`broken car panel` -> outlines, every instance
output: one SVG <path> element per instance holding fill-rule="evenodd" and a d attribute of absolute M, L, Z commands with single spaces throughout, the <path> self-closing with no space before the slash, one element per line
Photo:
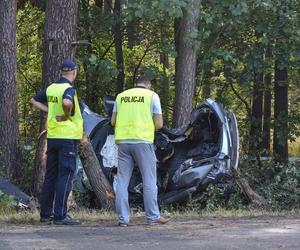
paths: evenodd
<path fill-rule="evenodd" d="M 215 100 L 208 99 L 192 111 L 189 124 L 180 128 L 172 129 L 164 128 L 160 131 L 156 132 L 154 144 L 156 149 L 156 154 L 158 161 L 157 168 L 159 199 L 160 204 L 169 204 L 177 202 L 184 202 L 192 195 L 196 195 L 202 193 L 210 183 L 216 184 L 225 189 L 231 185 L 233 177 L 233 169 L 237 168 L 239 160 L 239 137 L 236 118 L 232 112 L 225 110 Z M 110 120 L 113 104 L 113 97 L 105 97 L 105 109 L 108 116 L 106 117 L 93 113 L 86 105 L 82 104 L 82 108 L 85 131 L 89 136 L 94 149 L 102 169 L 113 187 L 115 183 L 115 176 L 117 169 L 117 147 L 114 143 L 114 129 L 110 124 Z M 141 176 L 137 167 L 133 173 L 129 186 L 129 199 L 132 205 L 137 204 L 142 204 L 143 194 Z M 88 182 L 84 175 L 83 169 L 79 166 L 77 173 L 77 181 L 81 186 L 81 191 L 85 188 L 89 188 Z"/>

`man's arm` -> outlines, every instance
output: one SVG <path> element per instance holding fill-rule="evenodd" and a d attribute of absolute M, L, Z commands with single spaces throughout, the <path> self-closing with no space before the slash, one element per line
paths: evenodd
<path fill-rule="evenodd" d="M 158 130 L 162 128 L 163 126 L 163 119 L 161 106 L 159 97 L 155 92 L 152 98 L 152 105 L 153 121 L 155 126 L 155 130 Z"/>
<path fill-rule="evenodd" d="M 111 121 L 111 125 L 114 126 L 115 126 L 116 121 L 116 117 L 117 113 L 115 112 L 112 113 Z"/>
<path fill-rule="evenodd" d="M 70 120 L 71 113 L 73 109 L 74 103 L 73 105 L 73 101 L 75 93 L 75 89 L 73 87 L 69 87 L 71 88 L 66 89 L 63 95 L 62 106 L 64 113 L 64 115 L 62 116 L 57 116 L 56 119 L 58 121 L 67 121 L 69 118 Z"/>
<path fill-rule="evenodd" d="M 48 108 L 46 104 L 44 103 L 47 103 L 47 99 L 46 92 L 47 91 L 43 90 L 42 91 L 38 93 L 38 94 L 31 98 L 30 103 L 34 105 L 33 106 L 42 111 L 47 113 L 48 112 Z"/>
<path fill-rule="evenodd" d="M 117 111 L 117 107 L 116 100 L 114 103 L 112 116 L 111 119 L 111 125 L 114 126 L 115 126 L 116 122 Z"/>
<path fill-rule="evenodd" d="M 37 101 L 33 98 L 32 97 L 30 101 L 32 105 L 33 103 L 33 106 L 42 111 L 47 113 L 48 112 L 48 108 L 47 105 L 44 104 L 38 101 Z"/>
<path fill-rule="evenodd" d="M 156 130 L 160 130 L 163 126 L 163 119 L 162 114 L 153 114 L 153 119 L 155 127 Z"/>
<path fill-rule="evenodd" d="M 71 101 L 68 99 L 63 99 L 62 103 L 63 107 L 64 115 L 65 115 L 65 119 L 68 120 L 71 115 L 71 112 L 73 108 L 73 101 Z"/>

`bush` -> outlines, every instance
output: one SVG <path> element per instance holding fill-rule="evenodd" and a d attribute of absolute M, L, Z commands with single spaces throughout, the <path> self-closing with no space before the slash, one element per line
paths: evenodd
<path fill-rule="evenodd" d="M 1 217 L 2 215 L 11 213 L 15 211 L 15 205 L 16 205 L 14 196 L 9 195 L 5 195 L 0 189 L 0 213 Z"/>
<path fill-rule="evenodd" d="M 248 181 L 249 184 L 254 191 L 265 198 L 268 202 L 272 211 L 295 210 L 300 209 L 300 168 L 295 163 L 279 164 L 271 161 L 269 162 L 263 162 L 259 164 L 256 162 L 245 159 L 239 167 L 243 178 Z M 199 194 L 193 197 L 185 206 L 188 209 L 200 212 L 202 210 L 209 211 L 215 211 L 221 209 L 231 210 L 244 209 L 248 209 L 248 202 L 245 196 L 241 191 L 237 184 L 234 184 L 235 192 L 228 194 L 221 188 L 215 185 L 210 184 L 205 192 Z"/>
<path fill-rule="evenodd" d="M 246 162 L 241 165 L 242 171 L 244 171 L 245 177 L 249 182 L 249 183 L 254 190 L 268 200 L 270 206 L 272 210 L 283 210 L 300 209 L 300 169 L 295 163 L 281 164 L 272 161 L 264 163 L 260 168 L 255 164 L 250 164 Z"/>

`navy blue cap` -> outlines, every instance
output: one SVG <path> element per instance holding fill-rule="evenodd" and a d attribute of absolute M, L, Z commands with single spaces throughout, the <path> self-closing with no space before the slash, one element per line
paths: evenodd
<path fill-rule="evenodd" d="M 77 69 L 77 66 L 75 62 L 71 60 L 65 60 L 60 66 L 60 70 L 65 71 L 71 71 Z"/>

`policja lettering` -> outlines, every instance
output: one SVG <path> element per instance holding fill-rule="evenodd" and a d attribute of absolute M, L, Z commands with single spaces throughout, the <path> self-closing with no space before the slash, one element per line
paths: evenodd
<path fill-rule="evenodd" d="M 54 103 L 58 103 L 58 98 L 55 96 L 47 96 L 47 101 L 50 102 Z"/>
<path fill-rule="evenodd" d="M 140 102 L 144 103 L 144 96 L 124 96 L 126 97 L 121 97 L 121 103 L 125 102 L 123 103 L 136 102 Z"/>

